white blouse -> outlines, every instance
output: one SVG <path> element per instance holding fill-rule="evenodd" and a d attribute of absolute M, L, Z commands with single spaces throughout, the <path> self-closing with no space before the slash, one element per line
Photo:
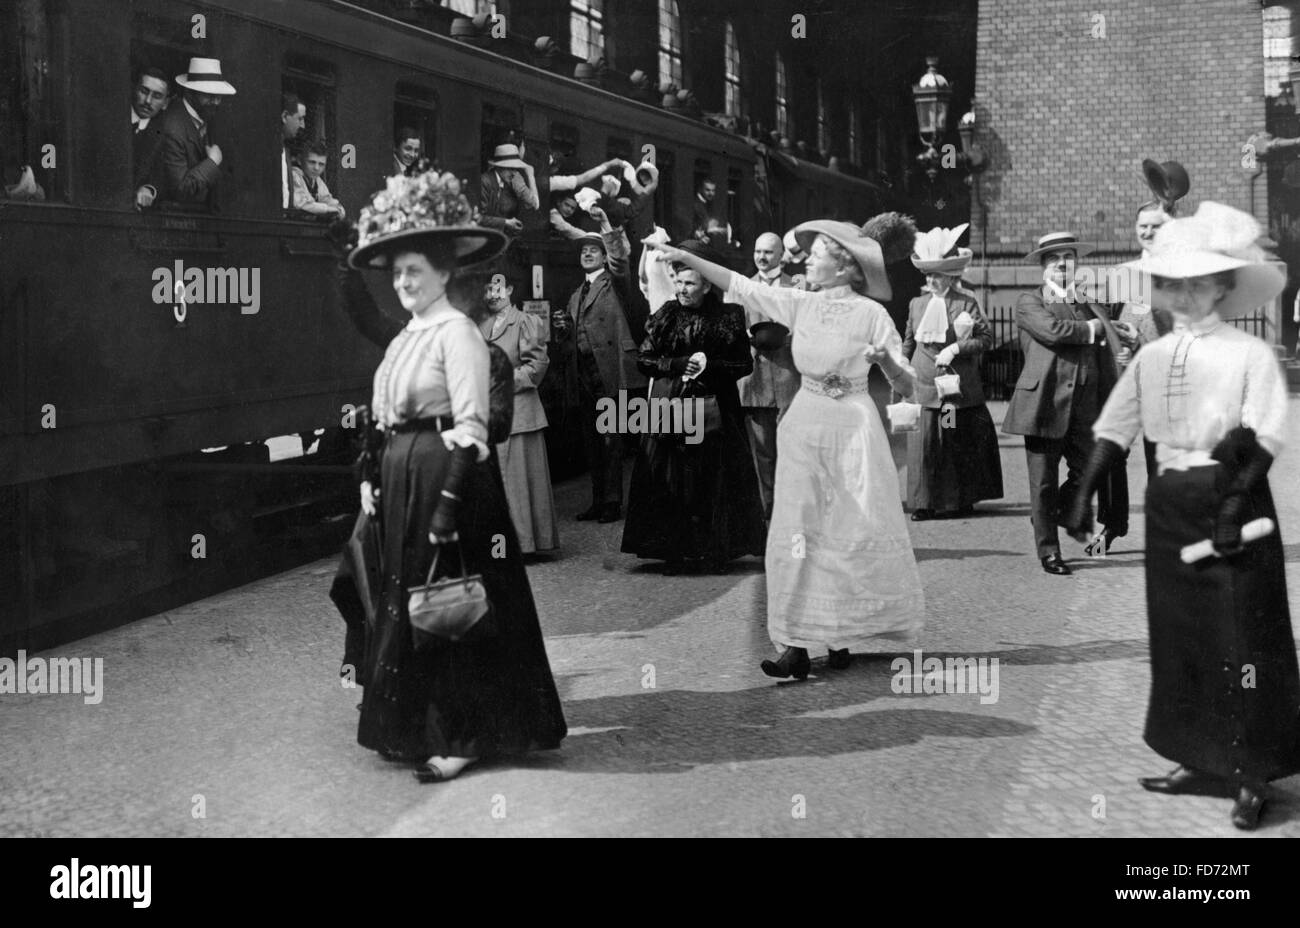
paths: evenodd
<path fill-rule="evenodd" d="M 490 358 L 486 343 L 476 325 L 444 299 L 422 318 L 414 318 L 389 344 L 374 379 L 373 409 L 376 422 L 384 427 L 435 416 L 451 417 L 454 427 L 441 433 L 447 448 L 475 446 L 480 461 L 488 456 L 487 438 L 490 374 Z"/>
<path fill-rule="evenodd" d="M 1284 445 L 1288 390 L 1278 361 L 1267 343 L 1211 315 L 1201 322 L 1182 326 L 1141 348 L 1124 372 L 1094 426 L 1094 435 L 1128 448 L 1140 430 L 1157 445 L 1157 461 L 1161 472 L 1211 464 L 1210 452 L 1229 430 L 1240 425 L 1254 430 L 1261 445 L 1276 457 Z"/>
<path fill-rule="evenodd" d="M 869 343 L 885 349 L 900 369 L 899 375 L 891 380 L 892 389 L 904 396 L 911 396 L 915 372 L 902 353 L 902 340 L 888 312 L 881 304 L 856 292 L 848 284 L 816 291 L 768 286 L 732 272 L 729 293 L 746 307 L 789 328 L 793 336 L 791 345 L 795 365 L 805 381 L 819 381 L 833 374 L 846 378 L 854 385 L 854 392 L 864 389 L 873 362 L 866 361 L 864 350 Z"/>

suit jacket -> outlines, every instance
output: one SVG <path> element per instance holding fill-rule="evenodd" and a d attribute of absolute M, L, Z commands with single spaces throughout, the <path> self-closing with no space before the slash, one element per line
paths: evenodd
<path fill-rule="evenodd" d="M 182 99 L 177 98 L 161 116 L 161 141 L 157 161 L 151 182 L 157 190 L 159 199 L 212 206 L 213 192 L 220 176 L 219 167 L 207 157 L 205 144 Z"/>
<path fill-rule="evenodd" d="M 1119 342 L 1105 306 L 1094 303 L 1045 302 L 1039 290 L 1022 293 L 1015 311 L 1025 363 L 1006 413 L 1002 428 L 1005 433 L 1057 439 L 1067 432 L 1077 390 L 1091 388 L 1087 378 L 1098 377 L 1097 408 L 1098 414 L 1118 378 L 1116 361 L 1112 350 Z M 1086 319 L 1076 316 L 1076 307 L 1085 316 L 1102 320 L 1102 330 L 1095 344 L 1089 344 L 1090 328 Z"/>
<path fill-rule="evenodd" d="M 518 218 L 521 208 L 537 209 L 539 204 L 528 202 L 531 198 L 525 181 L 521 184 L 522 190 L 517 190 L 506 184 L 502 184 L 495 170 L 489 170 L 481 175 L 479 207 L 481 214 L 480 223 L 487 227 L 505 231 L 505 220 Z"/>
<path fill-rule="evenodd" d="M 915 333 L 920 327 L 932 295 L 927 292 L 911 300 L 902 349 L 903 353 L 911 362 L 916 374 L 914 401 L 925 407 L 937 409 L 947 402 L 961 408 L 984 404 L 985 399 L 979 367 L 980 355 L 993 347 L 992 329 L 975 298 L 967 293 L 950 288 L 944 297 L 949 322 L 944 344 L 918 342 Z M 961 394 L 941 401 L 935 383 L 937 356 L 942 349 L 954 343 L 959 344 L 960 352 L 951 365 L 951 370 L 960 377 Z M 968 313 L 975 325 L 965 339 L 958 339 L 953 323 L 964 312 Z"/>
<path fill-rule="evenodd" d="M 594 357 L 601 381 L 601 396 L 614 397 L 618 390 L 638 391 L 646 388 L 647 380 L 637 367 L 637 343 L 633 337 L 625 309 L 630 303 L 629 243 L 620 229 L 602 234 L 605 243 L 607 260 L 606 271 L 593 283 L 585 300 L 581 300 L 581 287 L 571 295 L 567 308 L 570 324 L 566 329 L 557 331 L 552 335 L 567 366 L 577 363 L 577 329 L 582 328 Z"/>
<path fill-rule="evenodd" d="M 132 132 L 133 182 L 132 194 L 142 186 L 150 184 L 157 171 L 157 163 L 163 140 L 162 132 L 160 128 L 161 115 L 150 120 L 149 124 L 142 130 Z"/>
<path fill-rule="evenodd" d="M 793 400 L 800 386 L 801 378 L 792 359 L 792 335 L 787 337 L 785 345 L 777 350 L 765 351 L 751 348 L 754 366 L 753 373 L 741 379 L 738 384 L 741 405 L 746 407 L 767 408 L 775 407 L 783 414 Z M 757 323 L 770 320 L 746 307 L 745 312 L 747 328 Z M 782 272 L 776 285 L 782 288 L 790 288 L 796 286 L 789 275 Z M 755 274 L 750 279 L 761 282 L 761 275 Z"/>
<path fill-rule="evenodd" d="M 534 431 L 545 428 L 548 423 L 538 391 L 539 386 L 549 366 L 546 325 L 539 317 L 524 312 L 512 305 L 503 311 L 500 316 L 489 316 L 480 323 L 480 330 L 489 343 L 502 349 L 510 359 L 513 368 L 514 412 L 511 434 Z M 493 335 L 498 317 L 504 325 Z"/>

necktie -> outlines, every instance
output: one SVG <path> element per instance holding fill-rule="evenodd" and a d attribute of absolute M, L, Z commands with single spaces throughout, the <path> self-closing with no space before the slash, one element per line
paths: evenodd
<path fill-rule="evenodd" d="M 591 285 L 591 280 L 585 280 L 582 286 L 580 294 L 579 307 L 580 310 L 585 303 L 590 291 Z"/>

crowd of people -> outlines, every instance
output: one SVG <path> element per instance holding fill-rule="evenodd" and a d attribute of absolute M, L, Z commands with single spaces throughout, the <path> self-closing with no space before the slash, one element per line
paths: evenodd
<path fill-rule="evenodd" d="M 737 272 L 736 231 L 716 209 L 717 184 L 705 178 L 696 189 L 689 235 L 673 245 L 654 212 L 657 167 L 614 158 L 588 168 L 553 154 L 542 176 L 517 140 L 501 141 L 486 160 L 474 207 L 457 178 L 428 164 L 417 129 L 395 132 L 392 171 L 354 222 L 324 181 L 330 153 L 314 142 L 298 143 L 308 115 L 301 100 L 285 92 L 281 117 L 283 208 L 335 223 L 340 303 L 359 330 L 386 352 L 376 373 L 362 460 L 361 511 L 331 592 L 347 624 L 344 666 L 364 686 L 358 741 L 388 758 L 414 762 L 421 781 L 448 780 L 479 761 L 559 746 L 567 732 L 525 566 L 527 557 L 562 550 L 538 388 L 551 377 L 579 419 L 592 501 L 575 519 L 623 524 L 621 551 L 663 563 L 663 573 L 719 572 L 744 555 L 764 559 L 770 677 L 807 679 L 820 652 L 827 670 L 847 668 L 854 652 L 891 652 L 915 641 L 925 628 L 925 594 L 906 522 L 968 517 L 1005 493 L 998 437 L 981 382 L 980 357 L 994 346 L 989 321 L 962 276 L 974 255 L 960 243 L 967 227 L 917 230 L 906 217 L 886 213 L 861 226 L 825 218 L 752 237 L 752 273 Z M 1266 475 L 1283 442 L 1287 389 L 1269 345 L 1228 323 L 1279 294 L 1284 279 L 1265 260 L 1254 218 L 1217 203 L 1178 219 L 1187 174 L 1174 162 L 1144 165 L 1157 198 L 1138 207 L 1134 229 L 1142 256 L 1126 270 L 1151 284 L 1146 301 L 1113 305 L 1075 281 L 1077 265 L 1091 247 L 1068 232 L 1046 233 L 1024 260 L 1042 267 L 1042 286 L 1022 294 L 1014 312 L 1025 362 L 1000 428 L 1024 439 L 1035 556 L 1049 575 L 1068 576 L 1059 528 L 1102 555 L 1129 531 L 1128 447 L 1142 434 L 1148 475 L 1146 576 L 1153 678 L 1145 741 L 1179 768 L 1141 781 L 1149 791 L 1228 795 L 1238 827 L 1257 826 L 1269 781 L 1300 771 L 1300 688 L 1276 515 Z M 136 207 L 209 201 L 223 154 L 205 130 L 221 101 L 235 93 L 216 60 L 196 58 L 174 84 L 152 67 L 136 75 L 132 103 Z M 507 254 L 523 230 L 521 212 L 544 210 L 551 236 L 570 243 L 582 281 L 544 317 L 519 308 L 525 285 Z M 612 429 L 599 410 L 632 397 L 697 410 L 695 428 Z M 888 265 L 906 256 L 927 281 L 898 327 L 882 304 L 893 297 Z M 409 320 L 404 326 L 378 311 L 362 270 L 384 269 Z M 887 424 L 868 389 L 875 368 L 894 392 Z M 906 494 L 891 449 L 890 432 L 906 433 Z M 1209 539 L 1210 559 L 1186 564 L 1183 549 Z M 626 509 L 623 496 L 626 457 L 633 456 Z M 645 243 L 639 267 L 632 267 L 633 242 Z"/>

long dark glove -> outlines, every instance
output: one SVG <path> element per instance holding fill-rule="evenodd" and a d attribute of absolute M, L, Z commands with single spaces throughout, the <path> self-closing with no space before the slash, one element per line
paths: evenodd
<path fill-rule="evenodd" d="M 379 459 L 383 440 L 383 432 L 375 426 L 369 406 L 359 406 L 356 412 L 356 419 L 361 438 L 361 452 L 357 462 L 357 476 L 359 482 L 370 482 L 373 489 L 378 489 L 380 485 Z"/>
<path fill-rule="evenodd" d="M 430 525 L 430 540 L 435 544 L 456 539 L 456 515 L 460 497 L 460 489 L 466 475 L 477 459 L 477 450 L 472 447 L 458 447 L 452 451 L 446 477 Z"/>
<path fill-rule="evenodd" d="M 1221 555 L 1235 554 L 1242 549 L 1241 529 L 1249 507 L 1249 494 L 1264 480 L 1274 460 L 1272 455 L 1260 445 L 1253 430 L 1239 427 L 1230 431 L 1211 453 L 1211 457 L 1227 466 L 1232 476 L 1223 494 L 1216 518 L 1212 542 L 1215 549 Z"/>
<path fill-rule="evenodd" d="M 1060 523 L 1075 540 L 1085 543 L 1094 532 L 1090 501 L 1097 484 L 1108 475 L 1111 469 L 1124 458 L 1124 448 L 1108 439 L 1098 439 L 1086 464 L 1074 498 L 1063 512 Z"/>

